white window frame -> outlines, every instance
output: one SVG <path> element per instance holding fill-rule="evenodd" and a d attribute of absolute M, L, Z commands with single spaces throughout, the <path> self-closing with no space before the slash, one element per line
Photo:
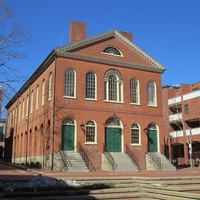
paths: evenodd
<path fill-rule="evenodd" d="M 85 144 L 97 144 L 97 126 L 95 121 L 93 120 L 88 120 L 85 125 L 85 140 Z M 94 141 L 93 142 L 91 141 L 87 141 L 87 139 L 86 141 L 87 137 L 88 130 L 92 130 L 93 128 L 94 132 Z M 93 125 L 90 124 L 92 121 Z"/>
<path fill-rule="evenodd" d="M 37 85 L 36 92 L 36 99 L 35 106 L 35 110 L 37 110 L 39 105 L 39 85 Z"/>
<path fill-rule="evenodd" d="M 150 80 L 149 82 L 148 80 L 147 89 L 147 94 L 148 102 L 148 106 L 153 106 L 153 107 L 157 106 L 157 96 L 156 85 L 154 81 Z"/>
<path fill-rule="evenodd" d="M 140 103 L 140 90 L 139 83 L 138 79 L 134 78 L 133 77 L 130 81 L 130 103 L 133 104 L 139 105 Z M 135 97 L 136 101 L 137 102 L 133 102 L 132 98 L 133 100 Z M 135 81 L 136 85 L 134 83 Z"/>
<path fill-rule="evenodd" d="M 49 88 L 48 95 L 48 100 L 51 100 L 52 98 L 52 86 L 53 80 L 53 76 L 52 71 L 49 75 L 49 86 L 48 90 Z"/>
<path fill-rule="evenodd" d="M 75 98 L 76 96 L 76 74 L 75 70 L 71 68 L 67 68 L 65 71 L 64 76 L 64 97 L 71 98 Z M 67 73 L 72 73 L 73 71 L 73 77 L 70 77 L 71 75 Z M 68 80 L 69 77 L 72 80 Z"/>
<path fill-rule="evenodd" d="M 95 100 L 97 99 L 96 95 L 97 93 L 96 89 L 97 91 L 97 87 L 96 74 L 94 72 L 90 71 L 86 73 L 86 87 L 85 98 L 88 100 Z M 90 77 L 90 81 L 88 78 L 89 73 L 90 75 L 91 73 L 93 77 L 91 79 L 91 75 Z M 89 96 L 91 93 L 92 95 L 89 97 Z M 94 97 L 90 97 L 92 96 L 94 95 Z"/>
<path fill-rule="evenodd" d="M 31 96 L 31 105 L 30 114 L 33 113 L 34 99 L 34 91 L 32 89 Z"/>
<path fill-rule="evenodd" d="M 123 90 L 123 80 L 121 74 L 116 70 L 109 70 L 105 73 L 104 80 L 104 100 L 110 102 L 120 103 L 124 103 Z M 116 78 L 116 99 L 112 100 L 114 99 L 110 98 L 110 93 L 111 91 L 109 87 L 111 82 L 110 83 L 111 79 L 111 76 Z"/>
<path fill-rule="evenodd" d="M 45 103 L 45 86 L 46 82 L 45 84 L 45 78 L 42 83 L 42 100 L 41 105 L 42 107 Z"/>
<path fill-rule="evenodd" d="M 131 126 L 131 132 L 130 130 L 131 138 L 131 146 L 141 146 L 141 130 L 139 124 L 135 123 L 134 122 Z M 134 130 L 137 130 L 138 132 L 138 138 L 139 142 L 137 143 L 133 143 L 132 138 L 134 137 L 132 135 Z M 133 126 L 137 126 L 137 128 L 135 127 Z"/>

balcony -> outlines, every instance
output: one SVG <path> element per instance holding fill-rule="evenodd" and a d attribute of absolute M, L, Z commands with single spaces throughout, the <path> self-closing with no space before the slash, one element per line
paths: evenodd
<path fill-rule="evenodd" d="M 177 104 L 175 103 L 180 103 L 181 101 L 181 96 L 177 96 L 179 97 L 173 97 L 175 98 L 168 99 L 168 105 Z"/>
<path fill-rule="evenodd" d="M 182 118 L 182 113 L 176 113 L 178 114 L 169 115 L 169 122 L 178 121 L 180 121 Z"/>
<path fill-rule="evenodd" d="M 189 93 L 183 95 L 183 99 L 182 101 L 181 96 L 176 97 L 169 99 L 168 100 L 168 104 L 169 106 L 175 104 L 180 103 L 180 102 L 189 100 L 200 97 L 200 90 L 195 90 L 197 91 L 193 91 Z"/>
<path fill-rule="evenodd" d="M 200 97 L 200 90 L 196 90 L 198 91 L 194 91 L 187 94 L 183 95 L 183 101 L 184 101 L 196 98 Z"/>
<path fill-rule="evenodd" d="M 184 136 L 183 131 L 184 130 L 180 130 L 176 131 L 170 132 L 170 136 L 172 136 L 172 138 L 183 137 Z M 199 135 L 200 135 L 200 127 L 196 128 L 192 128 L 191 130 L 191 134 L 192 136 Z M 189 136 L 190 136 L 190 129 L 186 129 L 186 135 Z"/>

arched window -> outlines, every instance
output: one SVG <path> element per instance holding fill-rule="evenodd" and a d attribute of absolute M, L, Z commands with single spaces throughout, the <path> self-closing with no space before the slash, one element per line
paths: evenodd
<path fill-rule="evenodd" d="M 20 101 L 19 106 L 18 119 L 19 122 L 21 119 L 21 103 Z"/>
<path fill-rule="evenodd" d="M 111 70 L 107 71 L 104 77 L 104 90 L 105 88 L 104 95 L 104 99 L 108 101 L 121 102 L 123 102 L 123 90 L 122 88 L 123 84 L 123 80 L 121 74 L 116 70 Z"/>
<path fill-rule="evenodd" d="M 94 73 L 92 72 L 88 72 L 86 75 L 86 98 L 91 99 L 96 99 L 96 77 Z"/>
<path fill-rule="evenodd" d="M 94 121 L 90 120 L 91 121 L 87 121 L 86 125 L 85 140 L 86 143 L 96 143 L 96 123 Z"/>
<path fill-rule="evenodd" d="M 109 46 L 110 47 L 106 47 L 103 51 L 103 53 L 113 55 L 121 56 L 122 55 L 120 51 L 115 47 Z"/>
<path fill-rule="evenodd" d="M 24 115 L 25 107 L 25 100 L 23 98 L 22 105 L 22 119 L 24 119 Z"/>
<path fill-rule="evenodd" d="M 130 103 L 139 104 L 139 84 L 137 79 L 133 78 L 130 80 Z"/>
<path fill-rule="evenodd" d="M 157 104 L 156 99 L 156 86 L 154 81 L 149 81 L 148 84 L 147 88 L 148 90 L 148 105 L 151 106 L 156 106 L 156 102 Z"/>
<path fill-rule="evenodd" d="M 64 96 L 69 97 L 75 97 L 75 71 L 73 69 L 69 68 L 65 71 L 64 78 Z"/>
<path fill-rule="evenodd" d="M 42 105 L 44 105 L 45 101 L 45 80 L 43 80 L 42 85 Z"/>
<path fill-rule="evenodd" d="M 27 95 L 26 102 L 26 118 L 28 116 L 29 112 L 29 95 Z"/>
<path fill-rule="evenodd" d="M 52 83 L 53 77 L 52 73 L 50 73 L 49 78 L 49 86 L 48 90 L 49 88 L 48 93 L 48 100 L 51 100 L 52 98 Z"/>
<path fill-rule="evenodd" d="M 39 84 L 36 89 L 36 96 L 35 109 L 37 110 L 38 109 L 39 101 Z"/>
<path fill-rule="evenodd" d="M 31 106 L 30 113 L 33 113 L 33 109 L 34 101 L 34 91 L 32 89 L 31 96 Z"/>
<path fill-rule="evenodd" d="M 136 145 L 140 145 L 140 129 L 138 124 L 132 124 L 131 129 L 131 144 Z"/>

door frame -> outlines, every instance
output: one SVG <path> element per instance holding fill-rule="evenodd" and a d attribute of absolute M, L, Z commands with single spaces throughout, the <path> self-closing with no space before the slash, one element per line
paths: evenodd
<path fill-rule="evenodd" d="M 123 125 L 120 119 L 114 114 L 114 115 L 108 118 L 107 119 L 105 123 L 104 130 L 104 144 L 106 147 L 106 128 L 117 128 L 121 129 L 121 151 L 123 154 L 124 150 L 124 138 Z"/>
<path fill-rule="evenodd" d="M 63 146 L 62 142 L 62 138 L 63 136 L 62 134 L 63 128 L 62 129 L 63 125 L 73 125 L 74 127 L 74 150 L 72 151 L 76 151 L 77 145 L 76 146 L 77 142 L 77 125 L 76 121 L 73 117 L 69 116 L 67 116 L 63 118 L 61 125 L 61 129 L 60 142 L 60 150 L 61 150 Z"/>

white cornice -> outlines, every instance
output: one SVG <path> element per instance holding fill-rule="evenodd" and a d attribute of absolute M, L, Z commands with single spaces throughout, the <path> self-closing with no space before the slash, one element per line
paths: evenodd
<path fill-rule="evenodd" d="M 163 72 L 165 69 L 165 67 L 159 63 L 154 59 L 142 50 L 136 45 L 134 44 L 129 40 L 117 31 L 116 30 L 112 30 L 112 31 L 107 32 L 88 38 L 84 39 L 80 41 L 75 42 L 61 47 L 56 48 L 55 51 L 58 53 L 66 53 L 77 49 L 86 46 L 94 44 L 94 43 L 102 41 L 112 37 L 114 37 L 118 39 L 128 47 L 144 59 L 148 61 L 152 66 L 152 68 L 157 68 L 161 70 L 158 70 Z"/>
<path fill-rule="evenodd" d="M 129 68 L 143 70 L 147 71 L 151 71 L 161 73 L 163 72 L 163 69 L 159 68 L 157 68 L 150 66 L 142 65 L 135 63 L 126 62 L 103 58 L 92 56 L 80 54 L 67 52 L 59 52 L 61 53 L 57 53 L 57 56 L 73 59 L 86 61 L 89 62 L 94 62 L 104 64 L 117 66 Z"/>

